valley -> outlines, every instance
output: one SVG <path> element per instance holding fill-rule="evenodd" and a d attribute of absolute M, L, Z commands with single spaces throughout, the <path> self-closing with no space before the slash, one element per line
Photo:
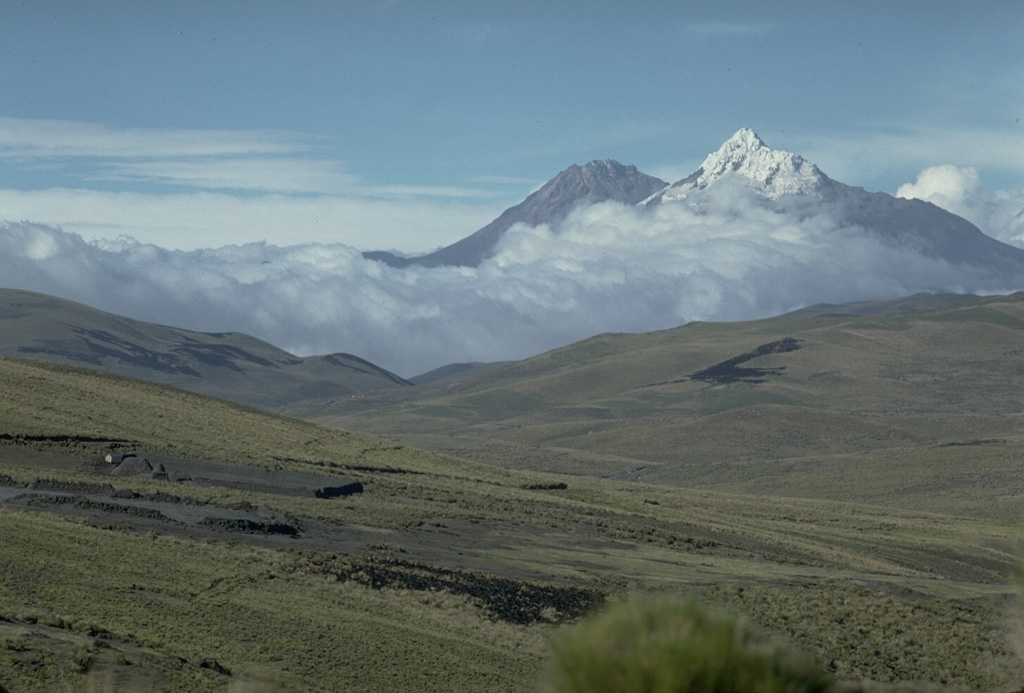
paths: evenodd
<path fill-rule="evenodd" d="M 408 381 L 351 354 L 332 354 L 301 358 L 248 335 L 237 333 L 203 333 L 140 321 L 97 310 L 83 304 L 33 292 L 0 288 L 0 355 L 32 358 L 96 369 L 188 389 L 258 407 L 271 408 L 309 397 L 339 398 L 366 389 L 408 386 Z"/>
<path fill-rule="evenodd" d="M 645 335 L 602 335 L 480 376 L 358 396 L 330 405 L 310 401 L 283 411 L 502 466 L 579 475 L 604 476 L 732 492 L 791 496 L 976 513 L 1011 521 L 1019 517 L 1022 402 L 1024 294 L 953 302 L 943 307 L 887 314 L 801 314 L 745 323 L 697 324 Z M 1006 493 L 993 499 L 985 487 L 1002 488 Z M 717 370 L 731 374 L 728 378 L 708 378 Z"/>
<path fill-rule="evenodd" d="M 647 335 L 603 335 L 528 360 L 420 385 L 355 393 L 340 401 L 306 400 L 276 414 L 125 377 L 40 361 L 0 358 L 0 524 L 7 540 L 0 545 L 0 684 L 11 690 L 132 686 L 148 690 L 396 690 L 537 690 L 543 687 L 547 640 L 582 615 L 638 592 L 688 598 L 730 609 L 809 653 L 821 667 L 852 690 L 1015 690 L 1024 678 L 1024 662 L 1015 653 L 1021 619 L 1012 577 L 1023 553 L 1020 403 L 1022 298 L 1012 294 L 887 313 L 812 312 L 751 323 L 699 324 Z M 361 491 L 320 498 L 312 490 L 352 485 Z M 304 493 L 267 483 L 274 479 L 305 480 Z"/>
<path fill-rule="evenodd" d="M 103 2 L 25 1 L 0 4 L 0 693 L 1024 693 L 1024 50 L 1024 2 L 537 3 L 370 0 Z"/>

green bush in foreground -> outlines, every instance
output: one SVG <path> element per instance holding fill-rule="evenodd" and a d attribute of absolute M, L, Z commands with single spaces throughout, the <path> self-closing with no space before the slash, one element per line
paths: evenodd
<path fill-rule="evenodd" d="M 771 640 L 733 617 L 687 602 L 637 598 L 611 607 L 556 636 L 552 643 L 548 682 L 550 690 L 560 693 L 683 693 L 688 692 L 729 693 L 790 693 L 833 690 L 832 681 L 799 651 Z"/>

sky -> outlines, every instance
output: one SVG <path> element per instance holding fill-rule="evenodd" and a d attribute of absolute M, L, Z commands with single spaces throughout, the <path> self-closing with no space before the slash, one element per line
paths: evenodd
<path fill-rule="evenodd" d="M 1017 2 L 647 2 L 462 2 L 339 0 L 171 2 L 30 0 L 0 3 L 0 283 L 57 294 L 135 317 L 206 330 L 242 329 L 299 353 L 348 351 L 407 375 L 452 361 L 517 358 L 601 331 L 656 329 L 692 319 L 740 319 L 798 306 L 821 292 L 809 282 L 769 297 L 770 271 L 814 264 L 760 216 L 705 247 L 670 233 L 663 220 L 641 232 L 625 211 L 603 207 L 575 224 L 592 229 L 586 237 L 549 229 L 517 229 L 494 261 L 480 268 L 397 272 L 360 258 L 359 250 L 425 253 L 469 235 L 568 166 L 609 157 L 671 182 L 685 177 L 738 128 L 751 127 L 773 148 L 796 152 L 847 185 L 930 200 L 970 219 L 991 235 L 1024 248 L 1024 4 Z M 830 293 L 854 300 L 912 288 L 982 287 L 931 267 L 910 278 L 886 274 L 886 261 L 861 285 Z M 652 260 L 651 247 L 691 268 L 689 273 Z M 622 239 L 627 228 L 650 240 L 650 249 Z M 776 260 L 743 259 L 743 243 Z M 817 232 L 790 223 L 790 232 L 812 240 Z M 749 282 L 741 298 L 729 284 Z M 618 252 L 619 266 L 598 260 Z"/>

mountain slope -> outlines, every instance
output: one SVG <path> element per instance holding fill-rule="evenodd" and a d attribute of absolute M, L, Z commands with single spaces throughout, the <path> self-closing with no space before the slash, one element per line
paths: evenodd
<path fill-rule="evenodd" d="M 754 191 L 769 208 L 790 210 L 798 215 L 827 214 L 838 222 L 839 227 L 849 232 L 866 234 L 893 247 L 909 249 L 926 257 L 943 260 L 952 265 L 967 265 L 985 270 L 1001 290 L 1013 290 L 1024 284 L 1024 250 L 1001 242 L 986 235 L 969 221 L 927 202 L 915 199 L 897 198 L 882 192 L 870 192 L 831 179 L 816 166 L 798 155 L 769 148 L 751 129 L 741 129 L 707 157 L 693 174 L 665 188 L 644 201 L 645 206 L 673 203 L 685 203 L 700 207 L 703 195 L 726 182 L 736 182 Z"/>
<path fill-rule="evenodd" d="M 932 493 L 928 501 L 974 513 L 1012 515 L 1020 511 L 1014 495 L 982 502 L 957 462 L 965 451 L 992 464 L 984 478 L 1024 494 L 1018 459 L 1024 451 L 1024 350 L 1024 292 L 1010 296 L 979 298 L 929 310 L 881 315 L 794 315 L 743 323 L 697 323 L 652 334 L 604 334 L 488 373 L 392 393 L 370 393 L 331 407 L 295 411 L 321 420 L 499 464 L 593 475 L 616 475 L 681 485 L 900 505 L 925 502 L 913 494 Z M 917 479 L 895 487 L 889 471 L 894 459 L 902 459 Z"/>
<path fill-rule="evenodd" d="M 728 607 L 784 638 L 798 641 L 844 682 L 905 680 L 1008 691 L 1022 676 L 1003 639 L 1016 535 L 1013 524 L 971 518 L 952 505 L 940 512 L 719 492 L 613 480 L 545 475 L 479 465 L 123 377 L 56 364 L 0 357 L 0 567 L 0 635 L 4 643 L 0 681 L 9 690 L 300 690 L 535 691 L 553 629 L 598 605 L 607 596 L 646 590 Z M 124 476 L 103 470 L 102 454 L 114 448 L 301 474 L 340 474 L 361 481 L 364 492 L 334 500 L 202 485 L 201 479 Z M 948 448 L 989 481 L 978 490 L 995 503 L 1018 487 L 997 476 L 983 445 Z M 915 464 L 891 464 L 887 476 L 894 485 L 913 486 L 920 478 Z M 266 518 L 255 529 L 237 516 Z"/>
<path fill-rule="evenodd" d="M 514 224 L 557 224 L 579 203 L 611 200 L 651 208 L 660 204 L 687 204 L 699 212 L 707 196 L 720 186 L 736 183 L 753 191 L 767 208 L 794 214 L 796 218 L 817 215 L 829 216 L 840 233 L 865 235 L 895 248 L 906 249 L 927 258 L 943 260 L 953 266 L 971 266 L 987 275 L 986 290 L 1011 292 L 1024 284 L 1024 250 L 995 240 L 964 219 L 927 202 L 871 192 L 833 180 L 812 163 L 797 154 L 769 148 L 754 131 L 744 127 L 706 157 L 695 172 L 672 185 L 611 160 L 595 161 L 566 169 L 533 194 L 472 235 L 426 256 L 407 258 L 381 251 L 365 252 L 363 256 L 396 267 L 476 266 L 491 254 L 503 234 Z"/>
<path fill-rule="evenodd" d="M 814 304 L 787 314 L 788 317 L 812 317 L 824 315 L 884 315 L 904 313 L 942 308 L 977 299 L 978 296 L 967 294 L 936 294 L 921 293 L 896 299 L 877 301 L 867 301 L 844 304 Z"/>
<path fill-rule="evenodd" d="M 345 397 L 361 390 L 407 386 L 409 382 L 364 360 L 346 353 L 300 358 L 260 340 L 240 333 L 201 333 L 128 319 L 55 297 L 20 290 L 0 289 L 0 355 L 27 357 L 78 365 L 174 386 L 258 407 L 273 407 L 312 397 L 325 398 Z"/>
<path fill-rule="evenodd" d="M 663 180 L 641 173 L 633 166 L 625 166 L 613 160 L 591 161 L 584 166 L 574 165 L 563 171 L 519 204 L 508 209 L 488 225 L 460 241 L 427 255 L 411 258 L 401 258 L 386 252 L 376 251 L 364 253 L 365 258 L 382 261 L 396 268 L 417 265 L 428 267 L 447 266 L 475 266 L 491 255 L 502 235 L 514 224 L 523 223 L 534 226 L 544 223 L 554 224 L 562 220 L 577 205 L 611 200 L 631 204 L 636 204 L 667 184 Z"/>

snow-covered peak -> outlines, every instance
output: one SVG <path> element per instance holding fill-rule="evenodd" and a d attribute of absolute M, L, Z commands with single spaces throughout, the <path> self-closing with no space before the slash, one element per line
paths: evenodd
<path fill-rule="evenodd" d="M 767 198 L 775 199 L 788 194 L 811 192 L 817 190 L 826 178 L 817 167 L 796 154 L 769 148 L 754 131 L 748 128 L 743 128 L 730 137 L 717 151 L 707 156 L 698 170 L 686 178 L 668 187 L 661 195 L 662 200 L 667 201 L 685 198 L 689 192 L 706 189 L 717 181 L 730 176 L 738 176 L 750 187 Z"/>

